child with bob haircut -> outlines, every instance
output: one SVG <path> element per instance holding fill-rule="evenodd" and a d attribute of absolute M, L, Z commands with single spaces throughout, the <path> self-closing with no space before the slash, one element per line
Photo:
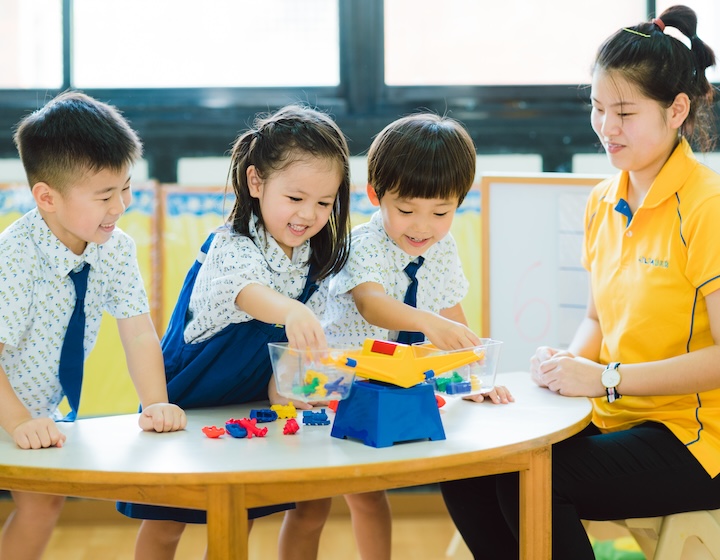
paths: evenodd
<path fill-rule="evenodd" d="M 322 349 L 328 345 L 318 316 L 326 304 L 323 290 L 316 292 L 320 281 L 342 269 L 349 251 L 349 151 L 344 135 L 328 115 L 306 106 L 289 105 L 270 115 L 258 116 L 253 127 L 237 137 L 232 150 L 230 179 L 236 199 L 227 224 L 210 235 L 188 274 L 162 343 L 169 393 L 175 401 L 187 408 L 228 405 L 267 399 L 280 405 L 289 402 L 277 393 L 267 343 L 288 341 L 291 348 Z M 143 519 L 136 545 L 136 559 L 161 560 L 173 558 L 186 523 L 206 523 L 206 511 L 120 503 L 117 509 L 127 516 Z M 294 507 L 284 504 L 249 510 L 250 519 Z M 303 537 L 292 533 L 285 535 L 290 543 Z M 312 408 L 308 403 L 296 402 L 296 408 Z"/>
<path fill-rule="evenodd" d="M 178 406 L 168 403 L 160 344 L 149 314 L 149 306 L 137 263 L 134 242 L 115 225 L 131 202 L 130 167 L 141 156 L 142 146 L 136 134 L 116 109 L 78 92 L 64 92 L 19 123 L 14 138 L 37 206 L 0 233 L 0 316 L 0 425 L 23 450 L 63 446 L 66 438 L 55 422 L 63 419 L 57 407 L 65 394 L 72 409 L 64 420 L 73 421 L 78 410 L 84 358 L 95 344 L 103 311 L 115 316 L 131 377 L 143 406 L 138 425 L 145 431 L 169 432 L 185 428 L 185 414 Z M 5 523 L 0 541 L 0 559 L 7 560 L 40 559 L 64 504 L 64 497 L 12 491 L 16 509 Z M 62 349 L 77 300 L 85 304 L 74 313 L 78 317 L 84 309 L 85 325 L 79 324 L 74 364 L 65 367 Z M 85 296 L 76 293 L 74 273 L 87 276 Z"/>
<path fill-rule="evenodd" d="M 587 312 L 568 349 L 540 347 L 531 360 L 531 376 L 539 386 L 566 396 L 592 397 L 593 423 L 579 434 L 552 446 L 552 559 L 557 560 L 590 560 L 596 557 L 581 520 L 622 520 L 720 508 L 720 237 L 717 230 L 720 213 L 720 176 L 696 160 L 687 138 L 706 148 L 714 90 L 704 72 L 716 62 L 712 50 L 697 36 L 697 14 L 686 6 L 673 6 L 653 20 L 617 30 L 598 50 L 592 72 L 591 123 L 611 162 L 621 172 L 595 186 L 586 205 L 582 262 L 591 275 Z M 443 497 L 456 524 L 474 556 L 502 559 L 518 558 L 518 480 L 515 474 L 442 483 Z"/>
<path fill-rule="evenodd" d="M 462 349 L 480 344 L 480 338 L 468 327 L 461 303 L 469 288 L 450 229 L 456 212 L 470 190 L 475 177 L 476 151 L 470 136 L 457 120 L 428 113 L 420 113 L 401 118 L 389 124 L 375 138 L 368 152 L 368 198 L 378 209 L 369 222 L 353 227 L 350 254 L 346 266 L 330 280 L 327 308 L 323 322 L 329 345 L 335 347 L 360 347 L 367 337 L 411 343 L 428 339 L 441 349 Z M 386 493 L 379 491 L 345 496 L 352 515 L 353 527 L 361 558 L 368 560 L 389 560 L 391 552 L 391 515 Z M 329 499 L 298 503 L 296 510 L 286 512 L 286 520 L 316 520 L 317 539 L 330 507 Z M 479 402 L 487 396 L 492 403 L 508 403 L 513 399 L 505 387 L 498 386 L 490 394 L 468 397 Z M 411 281 L 406 269 L 417 265 L 416 303 L 406 303 L 405 296 Z"/>

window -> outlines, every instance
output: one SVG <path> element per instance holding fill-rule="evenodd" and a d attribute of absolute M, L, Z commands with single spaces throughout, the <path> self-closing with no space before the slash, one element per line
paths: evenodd
<path fill-rule="evenodd" d="M 339 43 L 338 0 L 267 0 L 260 2 L 229 0 L 202 2 L 195 0 L 125 0 L 121 2 L 99 2 L 95 0 L 73 0 L 73 85 L 80 88 L 264 87 L 335 86 L 339 84 Z"/>
<path fill-rule="evenodd" d="M 30 2 L 19 0 L 0 0 L 0 88 L 9 89 L 35 88 L 40 89 L 61 87 L 63 79 L 62 54 L 62 0 L 34 0 Z"/>
<path fill-rule="evenodd" d="M 441 2 L 426 0 L 385 0 L 385 83 L 390 86 L 511 85 L 581 84 L 590 82 L 590 69 L 596 50 L 603 40 L 619 28 L 646 19 L 647 2 L 643 0 L 606 0 L 602 3 L 588 3 L 575 0 L 554 0 L 550 2 L 529 2 L 525 0 L 505 0 L 501 2 L 478 2 L 474 0 L 448 0 Z"/>

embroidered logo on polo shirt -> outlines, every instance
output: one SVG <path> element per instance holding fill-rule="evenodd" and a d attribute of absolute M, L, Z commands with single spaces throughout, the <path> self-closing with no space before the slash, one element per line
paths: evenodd
<path fill-rule="evenodd" d="M 668 268 L 670 261 L 657 258 L 649 258 L 642 256 L 637 259 L 642 264 L 653 266 L 657 267 Z"/>

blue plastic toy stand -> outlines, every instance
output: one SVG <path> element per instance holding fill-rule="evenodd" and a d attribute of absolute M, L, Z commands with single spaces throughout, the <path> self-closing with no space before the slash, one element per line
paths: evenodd
<path fill-rule="evenodd" d="M 444 440 L 445 435 L 432 385 L 424 383 L 408 388 L 368 381 L 355 381 L 348 397 L 339 402 L 330 436 L 341 438 L 351 438 L 359 440 L 366 445 L 378 448 L 391 446 L 396 443 L 419 440 Z"/>

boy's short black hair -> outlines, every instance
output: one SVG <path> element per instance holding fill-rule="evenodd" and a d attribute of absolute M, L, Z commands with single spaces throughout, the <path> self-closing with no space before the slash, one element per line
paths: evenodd
<path fill-rule="evenodd" d="M 69 183 L 84 173 L 106 169 L 118 171 L 134 163 L 142 154 L 142 144 L 137 134 L 116 108 L 77 91 L 68 91 L 60 94 L 43 107 L 24 118 L 18 124 L 13 136 L 31 188 L 40 181 L 46 183 L 54 189 L 61 191 L 68 187 Z"/>
<path fill-rule="evenodd" d="M 430 113 L 418 113 L 398 119 L 385 127 L 373 140 L 368 153 L 368 180 L 379 200 L 388 192 L 392 192 L 403 198 L 436 198 L 443 199 L 458 198 L 458 205 L 462 203 L 475 178 L 476 152 L 474 144 L 469 134 L 459 122 L 451 118 Z"/>

